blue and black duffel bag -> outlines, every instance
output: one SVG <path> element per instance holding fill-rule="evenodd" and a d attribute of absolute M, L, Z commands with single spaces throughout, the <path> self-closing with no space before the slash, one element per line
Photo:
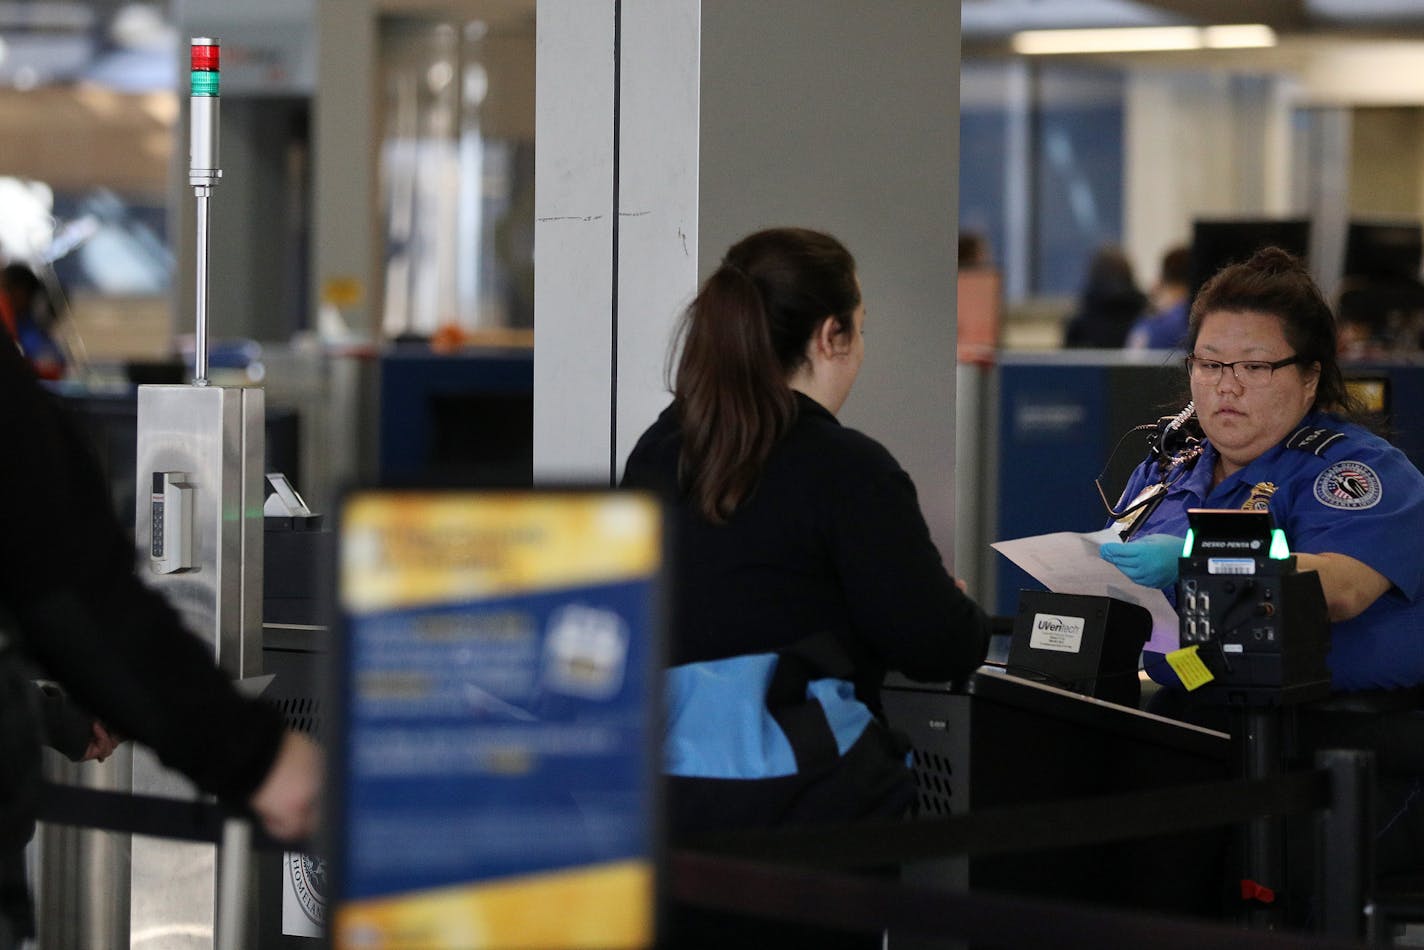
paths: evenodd
<path fill-rule="evenodd" d="M 664 771 L 668 778 L 669 827 L 675 836 L 736 828 L 757 828 L 897 817 L 908 812 L 915 799 L 913 779 L 906 762 L 906 747 L 856 694 L 853 665 L 845 650 L 829 635 L 817 635 L 779 651 L 684 664 L 665 672 L 667 724 L 664 749 Z"/>

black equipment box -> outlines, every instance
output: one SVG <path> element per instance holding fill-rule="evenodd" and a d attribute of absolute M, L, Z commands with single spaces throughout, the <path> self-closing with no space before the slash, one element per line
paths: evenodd
<path fill-rule="evenodd" d="M 1331 642 L 1327 608 L 1316 571 L 1297 573 L 1295 557 L 1286 551 L 1284 538 L 1274 529 L 1269 512 L 1190 510 L 1192 549 L 1180 562 L 1178 596 L 1181 646 L 1198 645 L 1198 655 L 1216 677 L 1211 684 L 1252 701 L 1251 691 L 1263 691 L 1263 701 L 1287 703 L 1306 701 L 1328 695 L 1330 678 L 1325 659 Z"/>
<path fill-rule="evenodd" d="M 1135 708 L 1140 698 L 1139 656 L 1151 633 L 1152 617 L 1146 608 L 1110 597 L 1065 594 L 1021 589 L 1007 664 L 1011 674 Z"/>

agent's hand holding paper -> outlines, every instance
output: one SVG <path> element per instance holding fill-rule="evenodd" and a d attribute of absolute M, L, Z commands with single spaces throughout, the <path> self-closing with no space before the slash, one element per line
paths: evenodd
<path fill-rule="evenodd" d="M 1135 548 L 1151 538 L 1122 544 L 1113 527 L 1089 534 L 1062 532 L 992 543 L 993 547 L 1053 592 L 1113 597 L 1146 607 L 1153 616 L 1153 630 L 1145 650 L 1164 653 L 1179 648 L 1179 625 L 1177 615 L 1159 588 L 1136 583 L 1117 567 L 1105 560 L 1100 548 L 1109 544 Z M 1132 552 L 1134 558 L 1157 565 L 1163 546 L 1151 548 L 1158 558 L 1146 557 L 1147 548 Z M 1182 540 L 1174 538 L 1176 555 L 1180 555 Z M 1175 578 L 1176 563 L 1173 559 L 1172 570 Z M 1155 580 L 1143 573 L 1144 579 Z"/>
<path fill-rule="evenodd" d="M 1185 539 L 1165 534 L 1152 534 L 1126 542 L 1108 541 L 1100 546 L 1100 556 L 1113 565 L 1136 584 L 1152 588 L 1164 588 L 1175 583 L 1180 559 Z"/>

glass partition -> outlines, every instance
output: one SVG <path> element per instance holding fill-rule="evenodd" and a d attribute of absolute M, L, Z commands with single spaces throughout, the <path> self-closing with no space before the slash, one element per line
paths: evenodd
<path fill-rule="evenodd" d="M 5 145 L 0 151 L 0 259 L 11 268 L 9 307 L 21 311 L 13 318 L 37 330 L 26 352 L 36 354 L 47 338 L 57 364 L 45 366 L 44 375 L 71 375 L 93 360 L 166 356 L 171 330 L 172 251 L 168 229 L 168 185 L 179 106 L 177 95 L 177 33 L 164 7 L 154 4 L 105 2 L 84 3 L 0 4 L 0 127 L 5 128 Z M 31 282 L 17 268 L 25 268 L 39 280 L 38 293 L 15 296 L 17 286 Z"/>
<path fill-rule="evenodd" d="M 381 20 L 382 139 L 379 155 L 384 260 L 383 327 L 387 337 L 459 341 L 488 330 L 533 326 L 534 25 L 532 18 L 493 21 L 388 17 Z"/>

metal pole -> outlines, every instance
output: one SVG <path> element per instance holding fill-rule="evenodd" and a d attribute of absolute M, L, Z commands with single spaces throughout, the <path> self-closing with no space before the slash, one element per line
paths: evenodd
<path fill-rule="evenodd" d="M 207 312 L 208 294 L 209 200 L 210 190 L 207 186 L 197 186 L 195 190 L 196 221 L 195 260 L 196 264 L 195 339 L 194 386 L 208 386 L 208 345 L 207 336 L 208 316 Z"/>
<path fill-rule="evenodd" d="M 217 931 L 217 950 L 241 950 L 248 945 L 246 938 L 246 910 L 252 849 L 251 842 L 251 824 L 245 819 L 230 818 L 224 823 L 221 851 L 221 865 L 218 884 L 219 888 L 216 925 Z"/>
<path fill-rule="evenodd" d="M 1243 910 L 1244 922 L 1256 929 L 1273 929 L 1278 922 L 1285 890 L 1281 819 L 1273 815 L 1252 819 L 1245 826 L 1243 846 L 1243 877 L 1274 890 L 1277 899 L 1273 904 L 1247 903 Z M 1268 778 L 1281 771 L 1281 709 L 1277 706 L 1248 706 L 1235 711 L 1233 732 L 1240 744 L 1243 778 L 1249 781 Z"/>
<path fill-rule="evenodd" d="M 212 37 L 194 37 L 190 45 L 190 185 L 194 188 L 196 211 L 196 273 L 194 385 L 208 386 L 208 285 L 209 201 L 212 187 L 223 176 L 219 164 L 219 42 Z"/>

